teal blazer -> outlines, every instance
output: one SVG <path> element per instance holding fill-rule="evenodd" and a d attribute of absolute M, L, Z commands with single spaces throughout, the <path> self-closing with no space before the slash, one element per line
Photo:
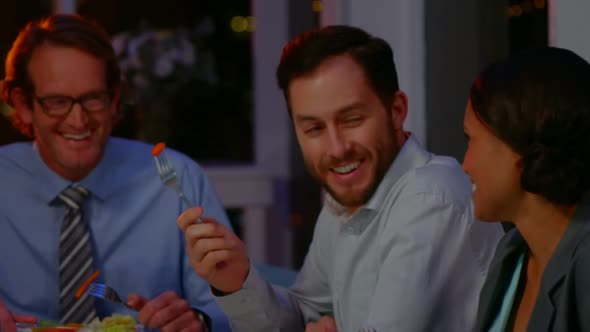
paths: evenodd
<path fill-rule="evenodd" d="M 586 197 L 579 206 L 548 264 L 542 277 L 541 288 L 528 325 L 527 331 L 554 331 L 558 332 L 577 331 L 590 331 L 590 197 Z M 480 295 L 479 305 L 476 323 L 476 331 L 487 331 L 497 315 L 520 253 L 527 248 L 527 244 L 516 228 L 505 234 L 499 244 Z"/>

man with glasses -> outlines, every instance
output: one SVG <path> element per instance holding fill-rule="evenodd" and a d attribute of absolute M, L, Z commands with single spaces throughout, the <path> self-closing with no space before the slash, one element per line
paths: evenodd
<path fill-rule="evenodd" d="M 108 35 L 96 25 L 76 15 L 56 15 L 29 24 L 19 34 L 6 59 L 6 75 L 0 90 L 3 99 L 15 109 L 10 119 L 23 133 L 33 138 L 33 143 L 18 143 L 0 147 L 0 323 L 5 330 L 14 331 L 17 322 L 34 323 L 41 319 L 54 321 L 86 323 L 96 317 L 104 317 L 116 313 L 135 315 L 141 324 L 166 331 L 223 331 L 229 329 L 227 320 L 211 297 L 207 284 L 193 273 L 184 250 L 184 237 L 173 222 L 186 207 L 175 193 L 161 183 L 148 144 L 110 137 L 116 121 L 121 93 L 120 71 Z M 199 166 L 184 155 L 170 149 L 168 156 L 177 170 L 182 187 L 189 199 L 229 227 L 224 209 Z M 90 274 L 100 270 L 96 281 L 112 286 L 137 313 L 115 303 L 101 301 L 84 294 L 78 299 L 73 296 Z"/>

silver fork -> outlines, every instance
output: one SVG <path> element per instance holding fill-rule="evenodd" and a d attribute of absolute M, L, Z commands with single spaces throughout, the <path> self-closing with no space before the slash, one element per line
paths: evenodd
<path fill-rule="evenodd" d="M 101 283 L 91 283 L 87 289 L 87 293 L 98 298 L 109 301 L 117 303 L 123 305 L 128 308 L 136 311 L 136 309 L 130 306 L 125 302 L 121 299 L 115 290 L 109 286 Z"/>
<path fill-rule="evenodd" d="M 166 156 L 164 151 L 161 151 L 160 153 L 154 156 L 155 161 L 158 173 L 163 183 L 168 187 L 176 191 L 180 197 L 188 207 L 192 207 L 193 205 L 187 198 L 181 189 L 180 184 L 178 180 L 176 172 L 171 162 Z M 198 224 L 203 220 L 199 217 L 197 219 Z"/>

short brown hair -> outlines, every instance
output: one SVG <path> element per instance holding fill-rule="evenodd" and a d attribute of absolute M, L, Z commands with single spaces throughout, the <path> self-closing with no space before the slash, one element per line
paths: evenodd
<path fill-rule="evenodd" d="M 399 90 L 398 78 L 392 49 L 386 41 L 380 38 L 372 36 L 360 28 L 342 25 L 335 25 L 309 31 L 302 33 L 287 43 L 283 49 L 276 73 L 278 84 L 284 95 L 290 113 L 289 86 L 294 79 L 311 74 L 327 59 L 341 55 L 349 55 L 362 69 L 373 90 L 386 108 L 390 108 L 394 93 Z"/>
<path fill-rule="evenodd" d="M 8 104 L 13 106 L 10 95 L 15 88 L 21 88 L 27 93 L 28 103 L 33 102 L 29 94 L 34 88 L 27 68 L 33 53 L 39 47 L 46 43 L 75 48 L 94 56 L 105 61 L 106 67 L 107 87 L 111 91 L 121 83 L 121 75 L 116 56 L 111 43 L 109 34 L 97 23 L 74 14 L 56 14 L 27 24 L 25 28 L 21 30 L 6 57 L 5 68 L 6 75 L 0 87 L 0 97 Z M 32 128 L 24 124 L 16 115 L 12 113 L 11 120 L 14 126 L 26 135 L 32 137 Z"/>

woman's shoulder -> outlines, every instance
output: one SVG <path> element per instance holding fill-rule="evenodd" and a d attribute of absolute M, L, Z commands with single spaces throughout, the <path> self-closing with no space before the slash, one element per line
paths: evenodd
<path fill-rule="evenodd" d="M 576 274 L 580 273 L 588 277 L 585 282 L 590 284 L 590 232 L 585 232 L 585 233 L 579 243 L 573 255 L 573 259 L 576 270 Z"/>

